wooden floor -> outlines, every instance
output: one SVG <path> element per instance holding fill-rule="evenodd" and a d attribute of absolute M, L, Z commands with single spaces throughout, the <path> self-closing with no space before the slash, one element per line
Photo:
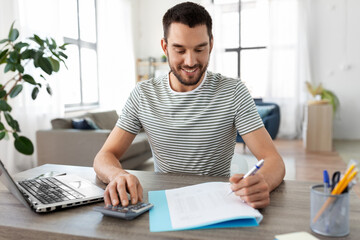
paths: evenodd
<path fill-rule="evenodd" d="M 343 174 L 346 170 L 346 165 L 337 152 L 310 152 L 306 151 L 301 140 L 275 140 L 274 142 L 281 156 L 286 160 L 286 158 L 293 159 L 295 166 L 295 173 L 294 180 L 309 181 L 323 182 L 323 170 L 327 169 L 330 175 L 335 171 L 341 171 Z M 235 152 L 240 154 L 244 152 L 243 148 L 243 144 L 238 143 L 235 148 Z M 360 196 L 360 187 L 358 183 L 354 189 L 358 196 Z"/>

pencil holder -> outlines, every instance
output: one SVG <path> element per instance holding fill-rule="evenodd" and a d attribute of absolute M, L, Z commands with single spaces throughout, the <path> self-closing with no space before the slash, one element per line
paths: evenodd
<path fill-rule="evenodd" d="M 332 195 L 324 191 L 324 185 L 315 185 L 311 187 L 311 205 L 310 209 L 311 213 L 310 226 L 313 232 L 323 235 L 328 236 L 339 237 L 348 235 L 350 231 L 349 228 L 349 193 L 345 193 L 337 195 Z"/>

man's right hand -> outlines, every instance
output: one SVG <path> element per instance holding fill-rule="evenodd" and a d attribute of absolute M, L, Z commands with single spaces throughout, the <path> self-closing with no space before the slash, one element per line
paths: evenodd
<path fill-rule="evenodd" d="M 131 194 L 130 195 L 131 204 L 135 204 L 143 201 L 143 189 L 137 177 L 125 171 L 123 171 L 114 176 L 105 189 L 104 198 L 105 205 L 111 205 L 116 206 L 121 202 L 121 206 L 127 206 L 129 203 L 129 201 L 127 193 Z"/>

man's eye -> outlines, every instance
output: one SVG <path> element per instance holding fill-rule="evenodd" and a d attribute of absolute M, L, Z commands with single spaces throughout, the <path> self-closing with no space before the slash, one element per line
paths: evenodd
<path fill-rule="evenodd" d="M 184 54 L 186 52 L 183 50 L 177 50 L 176 52 L 180 54 Z"/>
<path fill-rule="evenodd" d="M 195 52 L 199 52 L 198 53 L 203 51 L 203 49 L 196 49 Z"/>

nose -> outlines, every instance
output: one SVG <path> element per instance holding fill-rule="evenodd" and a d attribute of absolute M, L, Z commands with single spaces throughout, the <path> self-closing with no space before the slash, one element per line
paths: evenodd
<path fill-rule="evenodd" d="M 197 61 L 196 63 L 196 58 L 195 54 L 190 51 L 185 54 L 184 65 L 189 66 L 187 67 L 192 67 L 196 65 Z"/>

